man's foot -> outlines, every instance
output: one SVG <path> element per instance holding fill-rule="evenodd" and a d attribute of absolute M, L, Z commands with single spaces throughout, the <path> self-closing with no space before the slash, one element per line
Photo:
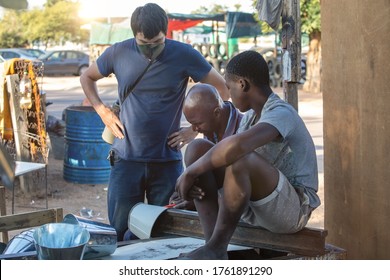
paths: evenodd
<path fill-rule="evenodd" d="M 228 256 L 226 251 L 221 251 L 213 250 L 205 246 L 201 247 L 188 253 L 181 253 L 177 259 L 180 260 L 228 260 Z"/>

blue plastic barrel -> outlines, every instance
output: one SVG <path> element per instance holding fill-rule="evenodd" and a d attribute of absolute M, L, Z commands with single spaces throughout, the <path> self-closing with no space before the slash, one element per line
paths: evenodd
<path fill-rule="evenodd" d="M 104 128 L 104 124 L 92 106 L 72 106 L 65 109 L 65 147 L 64 156 L 63 177 L 66 181 L 83 184 L 103 184 L 108 183 L 110 172 L 110 164 L 107 158 L 110 149 L 110 145 L 105 142 L 101 136 Z"/>

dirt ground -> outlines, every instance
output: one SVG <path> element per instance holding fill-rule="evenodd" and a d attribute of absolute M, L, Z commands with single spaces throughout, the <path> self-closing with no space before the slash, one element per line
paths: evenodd
<path fill-rule="evenodd" d="M 108 224 L 106 196 L 107 194 L 107 184 L 101 184 L 94 185 L 84 184 L 79 184 L 68 182 L 63 179 L 63 160 L 58 160 L 51 154 L 49 157 L 49 161 L 47 169 L 48 199 L 48 208 L 63 208 L 64 217 L 67 214 L 73 214 L 102 222 Z M 44 209 L 46 204 L 45 195 L 44 170 L 41 171 L 33 172 L 33 176 L 41 176 L 42 180 L 38 180 L 42 182 L 36 191 L 27 193 L 23 192 L 18 181 L 15 184 L 15 203 L 14 214 Z M 7 214 L 12 214 L 12 191 L 6 189 L 6 202 Z M 10 232 L 11 236 L 19 232 Z"/>
<path fill-rule="evenodd" d="M 63 161 L 54 158 L 53 153 L 50 153 L 49 158 L 47 178 L 48 188 L 48 208 L 63 208 L 64 216 L 69 213 L 85 217 L 108 224 L 107 209 L 107 184 L 101 184 L 92 185 L 86 184 L 77 184 L 63 180 Z M 35 194 L 21 192 L 18 182 L 15 186 L 15 213 L 28 212 L 45 208 L 45 187 L 43 182 L 39 188 L 39 192 Z M 322 115 L 322 95 L 315 96 L 308 94 L 301 94 L 300 99 L 300 109 L 305 110 L 305 105 L 312 110 L 320 110 Z M 324 210 L 324 202 L 319 208 L 314 211 L 310 220 L 308 226 L 323 228 Z M 6 189 L 6 198 L 7 214 L 11 214 L 11 205 L 12 191 Z M 323 202 L 324 197 L 323 190 L 323 171 L 319 172 L 319 196 Z M 305 119 L 305 114 L 311 121 L 312 115 L 312 111 L 306 111 L 302 113 Z M 10 238 L 19 232 L 9 232 Z M 40 171 L 39 176 L 43 176 L 44 172 Z M 321 119 L 321 127 L 318 128 L 322 130 L 322 116 Z"/>

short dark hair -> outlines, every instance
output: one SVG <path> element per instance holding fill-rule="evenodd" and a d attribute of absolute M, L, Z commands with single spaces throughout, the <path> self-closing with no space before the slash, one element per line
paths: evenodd
<path fill-rule="evenodd" d="M 269 86 L 270 82 L 269 77 L 269 71 L 268 66 L 265 60 L 262 55 L 255 51 L 248 50 L 240 53 L 231 58 L 226 67 L 226 73 L 225 75 L 234 80 L 239 77 L 247 79 L 256 86 L 260 87 L 265 86 Z"/>
<path fill-rule="evenodd" d="M 151 39 L 157 36 L 162 31 L 166 36 L 168 25 L 168 17 L 166 13 L 159 5 L 152 3 L 148 3 L 143 6 L 137 7 L 133 13 L 131 17 L 131 28 L 135 37 L 139 33 L 143 33 L 146 39 Z"/>

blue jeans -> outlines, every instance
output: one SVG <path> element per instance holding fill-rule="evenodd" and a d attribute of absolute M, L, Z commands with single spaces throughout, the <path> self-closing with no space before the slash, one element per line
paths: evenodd
<path fill-rule="evenodd" d="M 117 233 L 118 241 L 123 240 L 124 234 L 128 228 L 128 218 L 131 208 L 136 204 L 140 202 L 145 202 L 146 197 L 148 204 L 163 206 L 169 204 L 169 199 L 174 191 L 177 179 L 183 171 L 183 166 L 182 161 L 158 162 L 135 162 L 116 158 L 114 165 L 111 169 L 107 200 L 108 206 L 108 213 L 110 224 L 116 229 Z"/>

